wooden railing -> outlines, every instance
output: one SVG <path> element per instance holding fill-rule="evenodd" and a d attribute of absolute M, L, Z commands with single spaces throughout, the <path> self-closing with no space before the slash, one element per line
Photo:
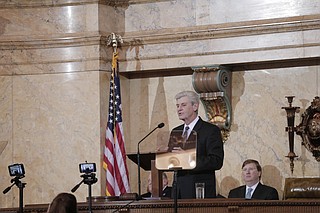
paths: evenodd
<path fill-rule="evenodd" d="M 198 199 L 178 200 L 177 212 L 198 213 L 218 213 L 237 212 L 242 213 L 246 212 L 271 213 L 293 213 L 297 212 L 302 213 L 320 213 L 320 199 L 309 199 L 301 200 L 279 201 L 252 200 L 236 199 L 220 199 Z M 173 200 L 169 199 L 164 200 L 156 199 L 150 200 L 140 200 L 138 201 L 134 200 L 112 201 L 94 201 L 92 205 L 92 212 L 97 213 L 109 213 L 114 212 L 129 213 L 171 213 L 175 212 Z M 27 205 L 23 208 L 25 213 L 46 213 L 49 204 L 35 204 L 33 205 Z M 78 203 L 79 213 L 88 212 L 88 203 Z M 16 208 L 5 208 L 0 209 L 0 213 L 15 213 L 20 209 Z"/>

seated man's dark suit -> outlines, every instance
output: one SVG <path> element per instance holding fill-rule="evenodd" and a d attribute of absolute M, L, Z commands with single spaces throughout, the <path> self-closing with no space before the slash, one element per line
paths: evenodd
<path fill-rule="evenodd" d="M 171 198 L 172 188 L 173 187 L 167 186 L 163 189 L 161 197 L 164 197 Z M 151 193 L 149 192 L 145 193 L 140 196 L 144 198 L 151 197 Z"/>
<path fill-rule="evenodd" d="M 256 188 L 253 194 L 252 195 L 251 199 L 270 200 L 279 200 L 279 198 L 277 190 L 275 188 L 259 183 Z M 228 197 L 229 198 L 245 198 L 246 190 L 246 185 L 244 185 L 231 190 L 230 191 Z"/>
<path fill-rule="evenodd" d="M 166 197 L 171 198 L 172 187 L 167 186 L 163 189 L 162 193 L 162 197 Z"/>

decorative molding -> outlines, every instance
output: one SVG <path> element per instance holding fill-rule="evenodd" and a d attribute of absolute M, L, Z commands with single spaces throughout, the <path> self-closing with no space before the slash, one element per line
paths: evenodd
<path fill-rule="evenodd" d="M 277 19 L 273 19 L 254 21 L 242 22 L 223 24 L 201 26 L 197 26 L 171 29 L 151 30 L 145 31 L 124 33 L 122 37 L 124 41 L 123 48 L 132 49 L 137 48 L 146 49 L 147 46 L 157 44 L 166 47 L 166 44 L 175 43 L 186 43 L 199 40 L 208 43 L 217 39 L 224 39 L 236 37 L 256 36 L 257 40 L 259 35 L 272 34 L 287 33 L 289 32 L 294 33 L 298 32 L 320 30 L 320 15 L 312 15 L 310 16 L 296 17 Z M 256 52 L 285 50 L 289 49 L 310 48 L 318 48 L 320 43 L 316 41 L 310 41 L 308 42 L 285 44 L 257 46 L 251 46 L 246 48 L 226 49 L 205 49 L 202 51 L 184 53 L 151 55 L 142 53 L 139 54 L 139 60 L 144 61 L 180 58 L 188 58 L 202 56 L 210 56 L 225 55 Z M 135 55 L 127 55 L 125 61 L 134 63 L 137 59 Z M 124 60 L 120 60 L 122 63 Z"/>
<path fill-rule="evenodd" d="M 277 19 L 258 21 L 243 22 L 226 24 L 202 26 L 152 31 L 144 32 L 146 31 L 128 33 L 120 32 L 116 33 L 122 36 L 124 42 L 122 45 L 123 48 L 138 46 L 142 46 L 150 44 L 157 44 L 211 39 L 235 37 L 264 34 L 269 33 L 269 34 L 276 33 L 320 29 L 320 15 L 314 16 L 295 17 L 283 19 Z M 0 37 L 0 49 L 38 48 L 42 46 L 60 47 L 67 45 L 76 46 L 83 45 L 87 42 L 101 40 L 101 44 L 106 44 L 108 36 L 111 32 L 88 32 L 84 33 L 69 33 L 50 35 L 29 35 L 27 40 L 24 36 L 6 36 L 4 35 Z M 250 49 L 246 50 L 243 49 L 219 51 L 208 51 L 195 54 L 197 55 L 228 54 L 250 51 L 272 50 L 283 49 L 290 49 L 294 48 L 319 46 L 319 43 L 308 43 L 308 44 L 276 46 Z M 146 59 L 146 60 L 159 58 L 188 57 L 195 55 L 193 54 L 179 54 L 181 55 L 159 56 L 155 57 L 141 56 L 140 60 Z M 127 58 L 126 61 L 136 60 L 132 58 Z M 85 2 L 95 2 L 93 1 L 82 1 Z"/>
<path fill-rule="evenodd" d="M 25 38 L 25 36 L 2 36 L 0 39 L 0 50 L 8 50 L 33 49 L 51 48 L 72 47 L 103 44 L 104 46 L 107 42 L 107 36 L 103 36 L 103 37 L 95 32 L 88 32 L 86 33 L 68 33 L 62 34 L 40 35 L 28 36 L 28 39 Z"/>
<path fill-rule="evenodd" d="M 129 4 L 131 5 L 136 4 L 148 4 L 152 3 L 167 2 L 172 2 L 172 0 L 129 0 Z"/>
<path fill-rule="evenodd" d="M 274 212 L 299 212 L 303 213 L 308 212 L 316 212 L 320 204 L 319 199 L 314 199 L 281 200 L 257 200 L 223 199 L 203 199 L 183 200 L 179 201 L 178 206 L 181 211 L 189 211 L 198 213 L 205 212 L 212 212 L 212 208 L 216 210 L 213 212 L 240 212 L 241 209 L 244 213 L 253 209 L 257 212 L 263 211 Z M 109 201 L 105 202 L 106 199 L 102 197 L 97 200 L 95 196 L 93 200 L 98 202 L 93 202 L 92 210 L 101 212 L 102 213 L 106 213 L 111 211 L 128 212 L 137 212 L 141 213 L 154 212 L 161 212 L 166 213 L 173 212 L 174 204 L 171 199 L 147 200 L 136 201 L 135 199 L 124 201 Z M 37 212 L 38 213 L 46 213 L 49 204 L 30 204 L 25 206 L 24 212 L 29 213 Z M 85 202 L 80 202 L 78 206 L 79 213 L 88 212 L 88 204 Z M 18 208 L 3 208 L 0 212 L 3 213 L 16 213 Z"/>
<path fill-rule="evenodd" d="M 294 31 L 313 30 L 320 29 L 320 15 L 311 15 L 313 16 L 294 17 L 283 19 L 274 19 L 246 22 L 194 27 L 171 29 L 166 29 L 155 31 L 148 31 L 147 35 L 145 31 L 140 32 L 126 33 L 117 33 L 123 37 L 124 42 L 121 46 L 122 51 L 119 51 L 120 57 L 119 62 L 134 62 L 138 58 L 129 56 L 126 53 L 127 48 L 140 48 L 146 45 L 155 43 L 160 44 L 170 42 L 192 41 L 203 39 L 209 39 L 226 38 L 236 36 L 244 36 L 254 34 L 274 33 Z M 2 35 L 0 38 L 0 51 L 6 51 L 28 50 L 37 49 L 75 47 L 81 47 L 99 45 L 103 48 L 107 43 L 108 36 L 110 32 L 82 32 L 80 33 L 59 33 L 47 35 L 28 35 L 28 37 L 11 35 Z M 140 61 L 194 57 L 203 56 L 211 56 L 253 52 L 279 50 L 299 48 L 316 47 L 320 46 L 319 42 L 297 44 L 259 47 L 244 49 L 218 50 L 210 50 L 199 52 L 182 53 L 170 55 L 166 55 L 162 54 L 154 56 L 143 54 L 139 55 Z M 100 58 L 103 64 L 107 64 L 112 60 L 106 55 L 101 55 Z M 126 70 L 122 72 L 128 72 L 137 73 L 136 70 Z M 248 68 L 248 63 L 237 66 Z M 7 65 L 7 61 L 1 61 L 0 65 Z M 273 59 L 266 63 L 274 65 Z M 76 59 L 75 62 L 82 61 L 88 59 Z M 190 67 L 187 65 L 188 71 L 183 72 L 193 73 L 189 71 Z M 319 62 L 319 60 L 314 59 L 312 63 Z M 284 62 L 280 61 L 277 65 Z M 17 61 L 15 65 L 20 64 Z M 88 2 L 95 2 L 93 1 L 85 1 Z M 51 63 L 58 63 L 56 61 Z M 26 62 L 31 64 L 33 62 Z M 185 70 L 183 67 L 181 70 Z"/>
<path fill-rule="evenodd" d="M 129 3 L 130 0 L 61 0 L 57 1 L 47 0 L 40 0 L 42 1 L 36 0 L 24 0 L 14 1 L 0 0 L 0 9 L 11 8 L 28 8 L 33 7 L 31 8 L 48 7 L 52 7 L 73 6 L 79 5 L 96 4 L 106 5 L 110 6 L 117 7 L 123 6 L 128 7 Z"/>
<path fill-rule="evenodd" d="M 124 46 L 138 46 L 150 44 L 169 43 L 185 41 L 189 41 L 200 40 L 246 36 L 278 33 L 299 31 L 320 29 L 320 15 L 312 15 L 308 16 L 299 16 L 287 18 L 268 19 L 262 20 L 239 22 L 227 23 L 223 24 L 205 25 L 189 27 L 169 29 L 153 30 L 134 32 L 126 32 L 123 36 L 124 42 Z"/>

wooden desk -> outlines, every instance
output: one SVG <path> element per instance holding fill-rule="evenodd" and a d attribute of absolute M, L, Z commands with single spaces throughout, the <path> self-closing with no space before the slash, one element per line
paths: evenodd
<path fill-rule="evenodd" d="M 183 212 L 192 213 L 269 213 L 297 213 L 295 212 L 304 213 L 320 213 L 320 199 L 314 200 L 309 199 L 307 200 L 273 201 L 264 201 L 236 199 L 202 199 L 204 200 L 189 199 L 185 200 L 178 200 L 178 212 L 185 213 Z M 95 213 L 109 213 L 113 212 L 130 213 L 173 213 L 174 209 L 173 200 L 151 200 L 129 201 L 119 201 L 97 202 L 93 202 L 92 211 Z M 45 213 L 47 210 L 48 204 L 37 204 L 35 205 L 26 205 L 24 209 L 24 213 Z M 88 212 L 88 203 L 79 203 L 78 205 L 79 213 L 83 213 Z M 19 208 L 11 208 L 9 209 L 0 209 L 0 213 L 16 213 Z"/>

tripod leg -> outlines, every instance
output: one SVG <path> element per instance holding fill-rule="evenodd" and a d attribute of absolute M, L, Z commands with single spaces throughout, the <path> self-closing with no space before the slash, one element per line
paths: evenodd
<path fill-rule="evenodd" d="M 26 183 L 23 183 L 19 181 L 17 184 L 17 185 L 19 189 L 19 213 L 23 213 L 23 188 L 25 187 Z"/>

